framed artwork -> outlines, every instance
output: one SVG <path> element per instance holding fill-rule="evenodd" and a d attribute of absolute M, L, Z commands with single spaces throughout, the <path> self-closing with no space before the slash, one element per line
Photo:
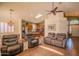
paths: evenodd
<path fill-rule="evenodd" d="M 51 31 L 56 31 L 56 24 L 49 24 L 48 26 L 48 30 Z"/>

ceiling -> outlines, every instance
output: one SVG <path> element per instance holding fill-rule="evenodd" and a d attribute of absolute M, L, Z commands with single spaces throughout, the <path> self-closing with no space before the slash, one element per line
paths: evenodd
<path fill-rule="evenodd" d="M 35 19 L 34 17 L 39 14 L 43 14 L 41 15 L 47 14 L 46 10 L 51 10 L 52 8 L 52 2 L 4 2 L 2 3 L 1 1 L 0 6 L 0 17 L 5 15 L 7 18 L 9 15 L 9 9 L 13 9 L 14 11 L 14 15 L 17 16 L 18 16 L 23 19 L 30 21 L 29 19 L 31 19 L 31 21 L 34 21 L 33 19 Z M 75 12 L 79 13 L 79 3 L 77 2 L 64 2 L 58 3 L 60 2 L 55 2 L 54 5 L 54 7 L 57 6 L 59 7 L 58 10 L 62 10 L 66 13 L 70 13 Z M 34 20 L 37 22 L 39 20 L 40 22 L 41 20 L 40 19 L 37 20 Z"/>

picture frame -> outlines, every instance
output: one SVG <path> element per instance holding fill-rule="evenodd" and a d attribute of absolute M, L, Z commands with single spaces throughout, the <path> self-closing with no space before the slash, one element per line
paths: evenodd
<path fill-rule="evenodd" d="M 56 24 L 49 24 L 48 26 L 48 30 L 51 31 L 56 31 Z"/>

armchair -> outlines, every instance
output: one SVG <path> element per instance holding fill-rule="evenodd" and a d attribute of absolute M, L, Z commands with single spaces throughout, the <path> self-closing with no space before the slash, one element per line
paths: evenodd
<path fill-rule="evenodd" d="M 17 34 L 14 34 L 10 35 L 3 35 L 2 40 L 1 55 L 4 56 L 10 56 L 15 55 L 20 52 L 23 51 L 23 44 L 18 42 L 19 38 L 19 35 Z"/>
<path fill-rule="evenodd" d="M 28 47 L 31 48 L 39 45 L 39 39 L 34 37 L 33 35 L 27 35 Z"/>

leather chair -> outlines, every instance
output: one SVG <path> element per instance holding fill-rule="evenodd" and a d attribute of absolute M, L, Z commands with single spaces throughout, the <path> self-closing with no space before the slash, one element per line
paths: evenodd
<path fill-rule="evenodd" d="M 39 39 L 34 37 L 35 36 L 27 35 L 28 47 L 28 48 L 32 48 L 39 45 Z"/>
<path fill-rule="evenodd" d="M 18 53 L 19 53 L 23 51 L 23 44 L 18 42 L 19 38 L 19 35 L 17 34 L 13 34 L 11 35 L 3 35 L 2 40 L 1 55 L 4 56 L 12 56 L 17 54 Z"/>

